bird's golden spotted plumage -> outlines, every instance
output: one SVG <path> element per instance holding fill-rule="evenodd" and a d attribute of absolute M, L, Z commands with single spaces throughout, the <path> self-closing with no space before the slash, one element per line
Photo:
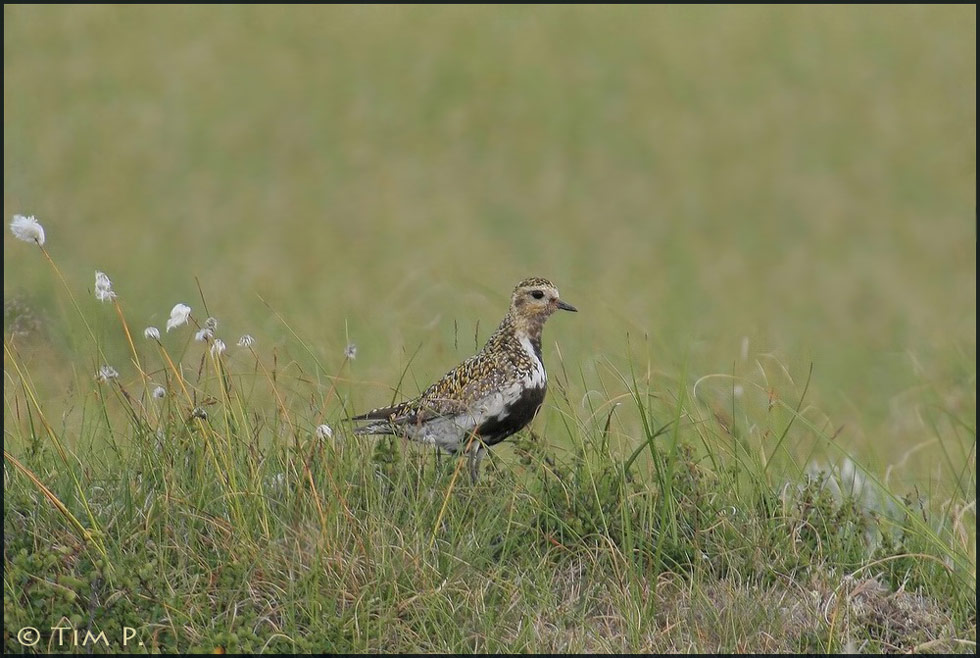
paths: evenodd
<path fill-rule="evenodd" d="M 472 453 L 471 472 L 474 478 L 484 447 L 495 444 L 521 429 L 531 421 L 545 398 L 547 378 L 541 355 L 541 336 L 544 323 L 555 310 L 578 310 L 559 299 L 557 288 L 547 279 L 533 277 L 521 281 L 514 289 L 509 310 L 497 329 L 479 352 L 464 361 L 416 398 L 391 407 L 375 409 L 352 420 L 374 421 L 354 431 L 359 434 L 391 434 L 436 445 L 453 452 L 473 442 L 476 448 Z"/>

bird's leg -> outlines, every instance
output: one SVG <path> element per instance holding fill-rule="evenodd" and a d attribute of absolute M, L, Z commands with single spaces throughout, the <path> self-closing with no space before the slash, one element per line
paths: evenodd
<path fill-rule="evenodd" d="M 455 459 L 445 463 L 443 455 L 447 452 L 451 456 L 452 452 L 437 446 L 436 451 L 436 472 L 441 477 L 449 464 L 456 464 Z"/>
<path fill-rule="evenodd" d="M 483 443 L 478 440 L 476 444 L 470 451 L 469 458 L 469 464 L 471 479 L 474 485 L 477 481 L 479 476 L 479 470 L 480 464 L 485 454 L 486 449 Z"/>
<path fill-rule="evenodd" d="M 474 430 L 468 436 L 467 440 L 460 446 L 463 452 L 467 454 L 468 464 L 472 482 L 476 483 L 478 476 L 479 460 L 482 443 Z"/>

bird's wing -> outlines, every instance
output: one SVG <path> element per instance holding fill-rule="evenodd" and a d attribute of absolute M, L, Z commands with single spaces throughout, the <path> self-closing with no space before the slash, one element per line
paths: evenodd
<path fill-rule="evenodd" d="M 352 421 L 373 420 L 387 420 L 393 417 L 397 417 L 403 414 L 407 406 L 411 404 L 414 400 L 410 401 L 404 402 L 392 406 L 374 409 L 361 415 L 351 417 Z"/>
<path fill-rule="evenodd" d="M 506 378 L 506 372 L 483 354 L 478 354 L 464 361 L 421 394 L 413 407 L 416 416 L 413 420 L 417 422 L 436 417 L 469 412 L 473 405 L 501 386 Z"/>
<path fill-rule="evenodd" d="M 440 417 L 465 413 L 478 401 L 484 398 L 502 385 L 506 379 L 507 371 L 500 368 L 500 364 L 492 361 L 483 354 L 477 354 L 464 361 L 427 389 L 417 398 L 393 406 L 377 409 L 352 418 L 352 420 L 375 420 L 386 421 L 392 425 L 418 424 Z"/>

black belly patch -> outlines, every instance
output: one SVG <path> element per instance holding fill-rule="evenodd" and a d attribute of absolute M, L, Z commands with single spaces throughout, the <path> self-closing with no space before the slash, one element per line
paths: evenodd
<path fill-rule="evenodd" d="M 533 419 L 543 402 L 545 397 L 546 387 L 525 389 L 517 400 L 506 408 L 502 417 L 493 417 L 479 426 L 477 433 L 486 445 L 494 445 L 523 428 Z"/>

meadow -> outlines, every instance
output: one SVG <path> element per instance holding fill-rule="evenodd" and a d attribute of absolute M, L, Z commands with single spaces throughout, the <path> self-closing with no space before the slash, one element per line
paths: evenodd
<path fill-rule="evenodd" d="M 42 247 L 4 232 L 4 637 L 6 652 L 87 650 L 65 628 L 107 637 L 96 651 L 239 652 L 976 651 L 976 7 L 316 7 L 4 6 L 4 218 L 35 215 L 46 231 Z M 505 312 L 512 286 L 526 276 L 547 276 L 580 312 L 550 319 L 543 340 L 550 395 L 530 430 L 496 447 L 475 484 L 459 460 L 399 441 L 351 435 L 349 416 L 415 394 L 481 345 Z M 166 330 L 172 307 L 190 306 L 188 323 Z M 213 335 L 194 338 L 215 317 Z"/>

